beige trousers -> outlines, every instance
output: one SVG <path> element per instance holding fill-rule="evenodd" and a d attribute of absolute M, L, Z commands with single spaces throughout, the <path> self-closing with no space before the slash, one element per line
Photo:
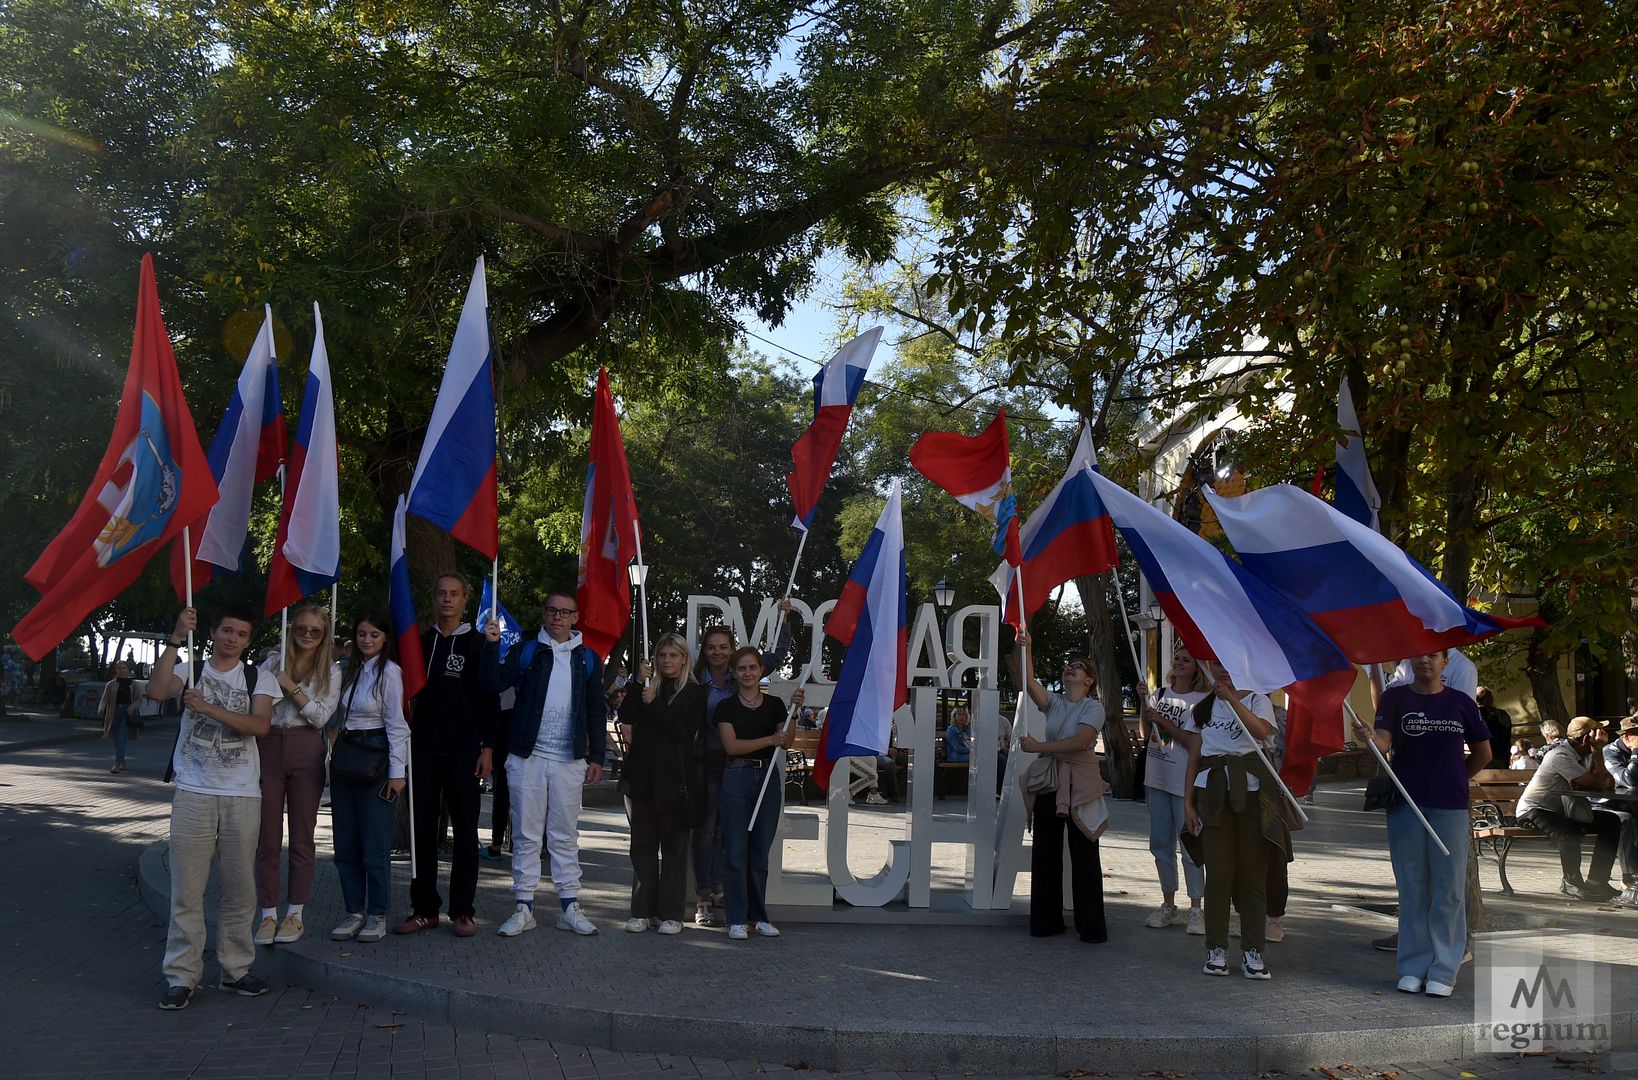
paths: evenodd
<path fill-rule="evenodd" d="M 217 957 L 224 979 L 235 982 L 250 971 L 254 957 L 253 920 L 256 910 L 254 863 L 260 828 L 260 798 L 205 795 L 178 789 L 173 800 L 169 846 L 171 907 L 163 971 L 169 986 L 197 986 L 202 978 L 206 935 L 204 897 L 213 861 L 219 861 L 220 895 L 217 916 Z"/>

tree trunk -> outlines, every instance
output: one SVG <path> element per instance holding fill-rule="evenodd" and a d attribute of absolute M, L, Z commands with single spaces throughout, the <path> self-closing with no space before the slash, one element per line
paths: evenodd
<path fill-rule="evenodd" d="M 1558 676 L 1560 650 L 1547 647 L 1547 631 L 1537 627 L 1532 633 L 1527 652 L 1526 671 L 1538 709 L 1543 720 L 1555 720 L 1565 724 L 1570 719 L 1570 712 L 1564 700 Z"/>
<path fill-rule="evenodd" d="M 1135 746 L 1125 726 L 1122 689 L 1115 650 L 1122 645 L 1114 627 L 1108 595 L 1111 574 L 1077 577 L 1076 582 L 1088 620 L 1089 653 L 1098 667 L 1098 684 L 1106 718 L 1103 734 L 1104 748 L 1112 793 L 1115 798 L 1129 799 L 1134 797 L 1136 761 Z"/>

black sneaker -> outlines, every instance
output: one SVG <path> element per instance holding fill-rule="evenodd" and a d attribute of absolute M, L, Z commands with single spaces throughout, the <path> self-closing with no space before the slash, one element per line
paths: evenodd
<path fill-rule="evenodd" d="M 1583 887 L 1588 899 L 1600 902 L 1609 900 L 1619 895 L 1620 891 L 1615 888 L 1607 881 L 1587 881 Z"/>
<path fill-rule="evenodd" d="M 192 1001 L 195 991 L 194 987 L 177 985 L 168 987 L 159 1004 L 160 1009 L 170 1011 L 178 1011 L 186 1008 Z"/>
<path fill-rule="evenodd" d="M 1561 884 L 1561 893 L 1571 898 L 1586 901 L 1595 900 L 1595 895 L 1584 881 L 1576 881 L 1564 880 Z"/>
<path fill-rule="evenodd" d="M 223 975 L 217 985 L 219 990 L 235 993 L 241 996 L 252 997 L 260 996 L 268 992 L 268 983 L 248 972 L 236 981 L 229 982 Z"/>
<path fill-rule="evenodd" d="M 1397 947 L 1398 935 L 1397 932 L 1382 938 L 1373 940 L 1372 945 L 1376 950 L 1388 952 L 1397 952 Z"/>
<path fill-rule="evenodd" d="M 1255 949 L 1243 949 L 1242 973 L 1245 978 L 1251 980 L 1270 980 L 1271 975 L 1261 957 L 1259 950 Z"/>

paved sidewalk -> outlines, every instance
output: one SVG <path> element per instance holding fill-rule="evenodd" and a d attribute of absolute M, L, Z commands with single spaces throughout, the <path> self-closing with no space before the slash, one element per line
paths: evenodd
<path fill-rule="evenodd" d="M 442 978 L 481 980 L 505 1000 L 550 985 L 634 1007 L 667 992 L 672 1006 L 726 1005 L 740 1012 L 802 1013 L 824 998 L 864 1001 L 881 1017 L 882 1062 L 889 1062 L 902 1034 L 932 1020 L 970 1031 L 1022 1001 L 1047 1018 L 1079 1014 L 1093 1026 L 1138 1015 L 1197 1031 L 1202 1052 L 1169 1072 L 1211 1078 L 1249 1075 L 1212 1062 L 1210 1037 L 1279 1018 L 1318 1024 L 1385 1007 L 1410 1024 L 1433 1007 L 1471 1016 L 1471 998 L 1438 1003 L 1380 993 L 1388 966 L 1364 942 L 1385 924 L 1366 915 L 1328 914 L 1337 900 L 1382 893 L 1369 868 L 1382 858 L 1356 852 L 1334 867 L 1315 851 L 1298 863 L 1292 940 L 1271 950 L 1277 980 L 1263 985 L 1195 976 L 1197 941 L 1139 926 L 1152 901 L 1140 847 L 1130 834 L 1139 807 L 1120 807 L 1116 835 L 1105 842 L 1113 946 L 1098 948 L 1061 938 L 1040 942 L 994 930 L 795 926 L 785 939 L 731 948 L 718 932 L 692 930 L 673 940 L 611 932 L 623 910 L 626 864 L 618 814 L 593 814 L 588 862 L 595 885 L 586 898 L 605 934 L 584 941 L 545 928 L 509 943 L 489 933 L 504 911 L 505 868 L 484 871 L 480 938 L 460 943 L 445 931 L 371 946 L 334 946 L 314 935 L 301 945 L 337 964 L 366 961 L 384 971 L 422 966 Z M 799 1046 L 767 1063 L 601 1050 L 484 1032 L 503 1023 L 450 1025 L 436 1014 L 387 1010 L 369 988 L 339 998 L 289 986 L 254 1001 L 207 992 L 184 1014 L 157 1011 L 164 925 L 139 899 L 132 872 L 141 850 L 165 835 L 170 791 L 156 782 L 169 742 L 145 739 L 132 748 L 132 771 L 110 777 L 97 744 L 81 743 L 0 755 L 0 850 L 9 872 L 1 883 L 0 980 L 12 991 L 0 1016 L 0 1074 L 7 1077 L 538 1076 L 574 1080 L 679 1077 L 719 1078 L 780 1070 L 803 1061 Z M 1540 1077 L 1562 1063 L 1535 1057 L 1419 1063 L 1413 1038 L 1392 1064 L 1368 1068 L 1349 1054 L 1330 1058 L 1329 1071 L 1287 1075 L 1367 1076 L 1392 1070 L 1402 1078 Z M 308 923 L 324 929 L 336 916 L 334 874 L 325 861 Z M 944 1076 L 1022 1072 L 991 1061 L 955 1061 Z M 1547 918 L 1610 924 L 1611 914 L 1556 909 L 1544 901 Z M 1067 973 L 1056 986 L 1017 970 L 1019 964 Z M 1528 894 L 1536 871 L 1521 857 L 1515 883 Z M 1148 957 L 1136 970 L 1119 960 L 1123 948 Z M 878 1080 L 905 1074 L 854 1071 L 842 1077 Z M 1005 961 L 995 972 L 982 969 L 992 946 Z M 1155 996 L 1158 971 L 1174 1006 Z M 701 1017 L 695 1028 L 728 1025 Z"/>
<path fill-rule="evenodd" d="M 101 738 L 101 720 L 62 717 L 57 710 L 40 705 L 13 705 L 7 705 L 5 717 L 0 717 L 0 753 Z M 112 741 L 108 745 L 108 758 L 111 765 L 113 757 Z M 174 734 L 175 725 L 174 719 L 170 721 L 171 735 L 166 735 L 167 740 Z"/>

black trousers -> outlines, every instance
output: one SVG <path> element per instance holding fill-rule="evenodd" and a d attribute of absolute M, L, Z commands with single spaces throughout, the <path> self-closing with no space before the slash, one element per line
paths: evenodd
<path fill-rule="evenodd" d="M 1585 880 L 1601 883 L 1607 882 L 1616 857 L 1621 831 L 1621 820 L 1615 813 L 1594 807 L 1592 824 L 1579 823 L 1560 813 L 1538 807 L 1530 809 L 1524 817 L 1528 823 L 1558 842 L 1562 873 L 1565 881 L 1576 882 L 1582 881 L 1580 865 L 1582 837 L 1590 833 L 1596 836 L 1594 850 Z"/>
<path fill-rule="evenodd" d="M 437 887 L 440 809 L 447 805 L 453 837 L 448 913 L 453 917 L 475 915 L 474 904 L 478 870 L 477 833 L 480 804 L 480 786 L 475 774 L 477 755 L 437 755 L 413 752 L 413 781 L 416 786 L 412 835 L 418 873 L 411 881 L 411 902 L 413 913 L 436 919 L 443 902 Z"/>
<path fill-rule="evenodd" d="M 655 918 L 682 921 L 688 889 L 690 831 L 686 822 L 662 811 L 652 800 L 627 800 L 630 817 L 630 854 L 634 871 L 631 910 L 632 918 Z"/>
<path fill-rule="evenodd" d="M 1284 851 L 1271 844 L 1265 854 L 1267 861 L 1267 868 L 1265 882 L 1266 916 L 1270 918 L 1281 918 L 1285 916 L 1289 895 L 1288 862 Z"/>
<path fill-rule="evenodd" d="M 1062 933 L 1066 929 L 1062 913 L 1063 838 L 1067 829 L 1071 869 L 1071 887 L 1075 928 L 1082 941 L 1100 943 L 1107 942 L 1100 850 L 1097 841 L 1089 839 L 1070 821 L 1057 815 L 1056 793 L 1042 793 L 1035 796 L 1031 857 L 1030 934 L 1039 937 Z"/>
<path fill-rule="evenodd" d="M 508 782 L 503 760 L 501 766 L 494 769 L 491 775 L 492 787 L 492 798 L 491 847 L 497 849 L 503 846 L 509 827 L 510 796 Z"/>

